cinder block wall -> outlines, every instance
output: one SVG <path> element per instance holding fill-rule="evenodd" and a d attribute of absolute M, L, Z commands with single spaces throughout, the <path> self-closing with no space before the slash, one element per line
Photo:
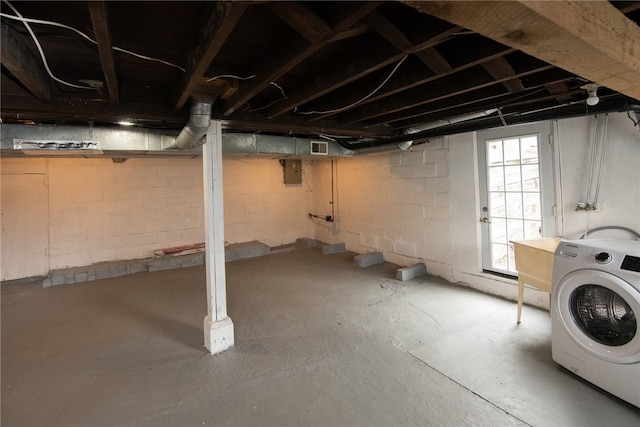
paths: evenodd
<path fill-rule="evenodd" d="M 143 258 L 152 256 L 155 249 L 201 242 L 204 236 L 201 159 L 144 159 L 132 158 L 123 163 L 115 163 L 110 159 L 49 159 L 48 177 L 49 189 L 49 231 L 50 269 L 87 265 L 103 261 Z"/>
<path fill-rule="evenodd" d="M 385 260 L 403 265 L 424 261 L 431 272 L 446 277 L 451 277 L 451 254 L 448 175 L 448 150 L 444 139 L 440 138 L 404 151 L 371 155 L 363 158 L 347 158 L 334 161 L 333 173 L 336 220 L 332 223 L 316 220 L 316 238 L 329 243 L 345 242 L 348 249 L 360 253 L 375 251 L 383 252 Z M 323 214 L 330 209 L 331 189 L 331 161 L 316 161 L 314 165 L 314 210 Z"/>
<path fill-rule="evenodd" d="M 48 266 L 21 273 L 23 278 L 38 275 L 49 270 L 88 265 L 100 262 L 152 257 L 156 249 L 204 242 L 202 159 L 164 158 L 132 158 L 123 163 L 115 163 L 109 158 L 81 159 L 26 159 L 2 159 L 3 173 L 31 173 L 34 168 L 44 176 L 46 204 L 49 216 L 45 219 L 48 236 L 40 240 L 45 243 Z M 282 167 L 277 159 L 249 159 L 225 158 L 223 162 L 225 202 L 225 240 L 230 243 L 258 240 L 272 247 L 293 242 L 300 237 L 313 238 L 313 226 L 308 214 L 312 194 L 308 184 L 312 173 L 309 161 L 303 164 L 303 185 L 284 185 Z M 3 252 L 2 263 L 12 263 L 11 254 L 34 253 L 43 249 L 26 247 Z M 25 204 L 21 199 L 8 200 L 3 196 L 2 204 Z M 31 239 L 25 239 L 23 243 L 28 246 Z"/>
<path fill-rule="evenodd" d="M 310 161 L 302 161 L 302 184 L 284 184 L 283 169 L 278 159 L 237 157 L 224 158 L 223 173 L 225 204 L 225 240 L 229 243 L 238 243 L 256 240 L 273 247 L 294 242 L 298 237 L 314 238 L 313 222 L 307 217 L 312 198 L 311 185 L 312 170 Z"/>

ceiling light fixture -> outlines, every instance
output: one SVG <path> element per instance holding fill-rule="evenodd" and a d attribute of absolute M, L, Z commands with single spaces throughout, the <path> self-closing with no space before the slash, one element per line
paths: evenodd
<path fill-rule="evenodd" d="M 597 95 L 597 89 L 601 86 L 599 85 L 594 83 L 590 83 L 582 86 L 580 88 L 586 90 L 588 94 L 588 98 L 586 99 L 586 103 L 591 106 L 596 106 L 599 102 L 599 98 Z"/>
<path fill-rule="evenodd" d="M 132 122 L 127 120 L 123 120 L 118 122 L 117 123 L 122 126 L 133 126 L 135 123 Z"/>

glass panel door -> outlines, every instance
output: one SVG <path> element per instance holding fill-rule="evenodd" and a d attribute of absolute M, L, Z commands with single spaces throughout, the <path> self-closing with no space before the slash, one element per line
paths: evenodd
<path fill-rule="evenodd" d="M 543 167 L 540 159 L 547 156 L 551 164 L 551 155 L 548 146 L 548 133 L 543 125 L 540 129 L 511 128 L 501 129 L 505 135 L 500 135 L 500 130 L 481 134 L 478 142 L 481 167 L 481 214 L 483 245 L 483 269 L 510 275 L 517 275 L 513 247 L 510 242 L 515 240 L 536 239 L 548 235 L 548 231 L 555 227 L 547 227 L 547 234 L 543 226 L 545 197 L 541 183 L 543 174 L 547 171 L 552 171 L 551 165 Z M 552 185 L 552 175 L 544 178 Z M 547 196 L 552 203 L 552 189 Z M 551 214 L 551 224 L 555 223 Z"/>

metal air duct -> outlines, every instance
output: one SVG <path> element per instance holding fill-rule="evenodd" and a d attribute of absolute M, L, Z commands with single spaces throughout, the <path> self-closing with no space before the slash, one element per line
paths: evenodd
<path fill-rule="evenodd" d="M 205 135 L 210 123 L 212 108 L 212 104 L 204 102 L 192 102 L 189 120 L 176 139 L 174 144 L 173 144 L 165 148 L 170 149 L 186 149 L 191 147 L 194 145 Z"/>

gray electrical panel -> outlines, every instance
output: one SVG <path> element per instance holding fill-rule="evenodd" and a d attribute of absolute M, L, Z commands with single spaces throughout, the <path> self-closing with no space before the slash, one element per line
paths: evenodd
<path fill-rule="evenodd" d="M 301 160 L 297 159 L 286 159 L 281 161 L 284 172 L 284 184 L 302 184 L 302 164 Z"/>

